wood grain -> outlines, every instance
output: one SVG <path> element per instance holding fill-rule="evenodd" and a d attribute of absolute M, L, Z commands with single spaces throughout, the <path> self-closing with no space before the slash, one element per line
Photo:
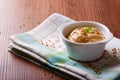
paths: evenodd
<path fill-rule="evenodd" d="M 34 28 L 44 20 L 51 14 L 55 12 L 57 12 L 69 17 L 73 19 L 81 21 L 82 20 L 88 20 L 97 21 L 102 23 L 108 26 L 113 34 L 115 35 L 113 36 L 120 38 L 120 0 L 0 0 L 0 80 L 65 80 L 65 78 L 59 76 L 45 69 L 23 59 L 9 53 L 7 49 L 8 49 L 8 45 L 10 41 L 9 38 L 10 35 L 13 34 L 24 32 L 30 30 Z"/>

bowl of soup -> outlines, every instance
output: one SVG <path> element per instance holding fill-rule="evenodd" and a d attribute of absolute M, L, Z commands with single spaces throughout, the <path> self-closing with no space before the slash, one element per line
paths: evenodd
<path fill-rule="evenodd" d="M 104 51 L 105 47 L 105 46 L 108 42 L 112 40 L 113 36 L 113 35 L 108 28 L 108 27 L 101 23 L 93 21 L 81 21 L 77 22 L 67 23 L 60 26 L 59 29 L 60 36 L 62 40 L 66 47 L 67 53 L 70 58 L 78 61 L 93 61 L 99 59 L 102 55 Z"/>

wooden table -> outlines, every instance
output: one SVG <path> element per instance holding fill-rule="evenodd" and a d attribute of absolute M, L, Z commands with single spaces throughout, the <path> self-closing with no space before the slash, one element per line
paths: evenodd
<path fill-rule="evenodd" d="M 34 28 L 44 20 L 51 14 L 55 12 L 57 12 L 76 20 L 91 20 L 100 22 L 104 24 L 109 27 L 114 36 L 120 38 L 120 0 L 0 0 L 0 80 L 65 80 L 65 78 L 59 76 L 49 71 L 30 62 L 16 56 L 8 52 L 8 45 L 10 41 L 9 37 L 12 33 L 13 34 L 24 32 L 30 30 Z"/>

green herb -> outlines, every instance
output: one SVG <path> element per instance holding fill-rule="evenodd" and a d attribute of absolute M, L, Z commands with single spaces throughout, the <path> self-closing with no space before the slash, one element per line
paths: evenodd
<path fill-rule="evenodd" d="M 89 27 L 84 30 L 86 33 L 94 33 L 93 29 L 91 28 L 93 27 Z"/>

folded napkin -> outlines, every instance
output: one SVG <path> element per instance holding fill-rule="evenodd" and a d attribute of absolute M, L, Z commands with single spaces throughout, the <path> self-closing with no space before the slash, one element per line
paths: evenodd
<path fill-rule="evenodd" d="M 25 59 L 44 67 L 56 73 L 69 78 L 71 78 L 67 76 L 70 76 L 77 79 L 86 80 L 116 80 L 119 78 L 120 74 L 120 39 L 114 37 L 112 41 L 111 41 L 107 44 L 103 55 L 99 60 L 92 62 L 82 63 L 84 62 L 78 62 L 73 60 L 69 58 L 67 52 L 66 54 L 66 49 L 64 45 L 59 37 L 59 33 L 57 29 L 62 25 L 69 22 L 75 22 L 75 20 L 73 20 L 60 14 L 56 13 L 55 13 L 48 17 L 48 18 L 35 28 L 34 29 L 27 32 L 22 33 L 9 36 L 12 41 L 9 46 L 9 51 Z"/>

